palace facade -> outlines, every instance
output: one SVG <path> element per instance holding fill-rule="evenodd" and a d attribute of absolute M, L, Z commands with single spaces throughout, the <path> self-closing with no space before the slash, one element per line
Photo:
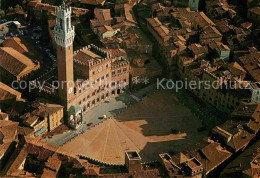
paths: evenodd
<path fill-rule="evenodd" d="M 82 123 L 82 114 L 87 111 L 106 100 L 123 92 L 129 83 L 129 61 L 122 56 L 114 55 L 113 50 L 106 49 L 104 50 L 94 45 L 90 45 L 80 50 L 73 52 L 73 42 L 75 35 L 74 28 L 71 24 L 71 8 L 64 4 L 57 8 L 57 24 L 54 30 L 54 35 L 57 46 L 57 55 L 58 77 L 59 84 L 58 90 L 60 101 L 64 106 L 64 110 L 67 111 L 68 124 L 72 127 L 75 128 Z"/>

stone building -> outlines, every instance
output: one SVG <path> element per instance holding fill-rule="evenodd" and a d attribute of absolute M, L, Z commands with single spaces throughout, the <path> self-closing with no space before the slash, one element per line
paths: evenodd
<path fill-rule="evenodd" d="M 203 173 L 203 166 L 201 162 L 199 161 L 194 157 L 189 158 L 181 152 L 179 153 L 173 157 L 172 157 L 167 153 L 165 153 L 159 154 L 159 163 L 163 166 L 167 173 L 169 177 L 186 177 L 201 178 Z"/>
<path fill-rule="evenodd" d="M 135 151 L 126 151 L 125 154 L 125 164 L 129 172 L 136 171 L 141 171 L 142 169 L 141 158 L 139 154 Z"/>
<path fill-rule="evenodd" d="M 63 120 L 63 107 L 60 105 L 53 104 L 35 103 L 36 104 L 32 104 L 33 110 L 21 116 L 20 119 L 22 123 L 24 125 L 34 129 L 34 136 L 36 137 L 48 131 L 52 131 L 53 130 L 57 127 L 62 124 Z"/>
<path fill-rule="evenodd" d="M 256 83 L 251 83 L 250 86 L 250 90 L 252 94 L 251 101 L 253 103 L 255 103 L 260 104 L 260 83 L 258 82 L 254 82 Z"/>
<path fill-rule="evenodd" d="M 73 42 L 75 34 L 74 28 L 71 24 L 71 8 L 64 4 L 57 8 L 57 25 L 54 29 L 54 36 L 57 46 L 57 56 L 58 76 L 58 80 L 60 84 L 59 89 L 58 89 L 60 101 L 65 107 L 64 111 L 68 114 L 67 118 L 70 118 L 65 122 L 74 124 L 70 125 L 75 128 L 82 123 L 82 112 L 88 111 L 92 108 L 109 98 L 118 94 L 122 93 L 129 83 L 129 62 L 123 57 L 114 57 L 110 50 L 103 50 L 94 45 L 90 45 L 74 52 L 73 51 Z M 76 110 L 81 112 L 66 112 L 67 111 L 73 111 L 73 108 L 77 108 Z"/>

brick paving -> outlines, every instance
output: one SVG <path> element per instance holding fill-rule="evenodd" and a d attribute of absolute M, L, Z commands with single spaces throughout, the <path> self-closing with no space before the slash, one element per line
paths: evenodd
<path fill-rule="evenodd" d="M 189 109 L 176 101 L 171 93 L 165 91 L 161 91 L 142 100 L 138 103 L 125 110 L 116 116 L 116 119 L 109 119 L 80 135 L 63 145 L 62 150 L 84 155 L 91 158 L 111 164 L 124 164 L 124 152 L 127 150 L 136 150 L 140 153 L 143 162 L 152 161 L 157 160 L 158 154 L 162 152 L 167 152 L 171 151 L 178 152 L 183 150 L 205 136 L 205 133 L 198 133 L 197 130 L 201 125 L 200 121 L 192 115 Z M 171 128 L 179 129 L 182 133 L 175 135 L 170 132 Z"/>

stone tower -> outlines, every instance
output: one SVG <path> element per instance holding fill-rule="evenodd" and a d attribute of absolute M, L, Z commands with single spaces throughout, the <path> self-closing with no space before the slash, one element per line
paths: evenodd
<path fill-rule="evenodd" d="M 193 11 L 198 11 L 199 4 L 199 0 L 189 0 L 189 5 L 188 3 L 189 8 Z"/>
<path fill-rule="evenodd" d="M 66 6 L 64 2 L 61 6 L 57 7 L 56 11 L 57 17 L 57 25 L 54 29 L 54 35 L 57 46 L 56 48 L 57 50 L 57 60 L 58 72 L 59 90 L 59 94 L 61 101 L 65 106 L 66 109 L 68 109 L 70 101 L 73 99 L 74 95 L 74 84 L 73 63 L 73 43 L 75 35 L 74 28 L 74 26 L 71 26 L 71 7 Z"/>

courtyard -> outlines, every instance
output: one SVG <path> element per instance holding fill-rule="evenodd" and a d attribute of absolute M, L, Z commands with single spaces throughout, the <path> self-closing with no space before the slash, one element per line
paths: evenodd
<path fill-rule="evenodd" d="M 193 115 L 189 109 L 179 102 L 171 92 L 167 91 L 159 91 L 150 96 L 146 97 L 127 108 L 122 109 L 121 112 L 115 113 L 113 115 L 114 117 L 103 122 L 90 129 L 85 130 L 85 132 L 74 137 L 60 148 L 62 150 L 79 154 L 110 164 L 124 164 L 124 152 L 128 150 L 135 150 L 139 152 L 143 162 L 145 162 L 157 160 L 159 153 L 166 152 L 172 152 L 176 153 L 182 151 L 207 135 L 207 132 L 198 132 L 197 129 L 202 126 L 200 120 Z M 174 134 L 172 130 L 178 131 Z"/>

